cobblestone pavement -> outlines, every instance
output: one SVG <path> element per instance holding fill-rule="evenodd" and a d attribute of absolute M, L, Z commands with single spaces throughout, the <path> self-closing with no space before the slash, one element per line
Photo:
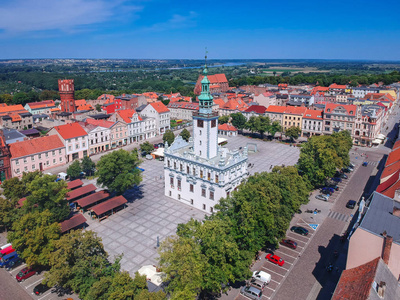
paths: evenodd
<path fill-rule="evenodd" d="M 140 166 L 145 169 L 142 183 L 139 188 L 132 189 L 124 195 L 129 202 L 125 209 L 100 222 L 96 220 L 91 220 L 89 216 L 85 214 L 89 225 L 88 229 L 96 231 L 102 239 L 108 253 L 113 256 L 123 253 L 124 257 L 121 262 L 122 268 L 128 271 L 132 276 L 142 265 L 157 264 L 157 237 L 162 241 L 168 236 L 175 234 L 178 223 L 186 223 L 191 217 L 200 220 L 204 218 L 205 212 L 191 207 L 164 196 L 163 162 L 155 160 L 146 160 Z M 257 144 L 258 151 L 249 153 L 249 163 L 255 165 L 248 170 L 252 173 L 270 170 L 270 165 L 289 165 L 297 162 L 299 154 L 299 148 L 273 142 L 265 142 L 240 136 L 228 138 L 227 148 L 233 149 L 245 146 L 248 141 Z M 90 183 L 94 183 L 93 179 Z"/>

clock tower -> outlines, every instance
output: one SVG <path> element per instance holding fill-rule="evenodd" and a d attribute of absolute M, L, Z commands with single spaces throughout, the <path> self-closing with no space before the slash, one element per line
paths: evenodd
<path fill-rule="evenodd" d="M 201 93 L 198 98 L 199 100 L 199 112 L 193 114 L 193 138 L 194 144 L 193 146 L 195 154 L 200 157 L 206 159 L 210 159 L 216 157 L 218 153 L 218 113 L 212 111 L 213 102 L 213 98 L 210 92 L 210 82 L 207 76 L 207 66 L 206 63 L 203 71 L 204 77 L 201 82 Z"/>

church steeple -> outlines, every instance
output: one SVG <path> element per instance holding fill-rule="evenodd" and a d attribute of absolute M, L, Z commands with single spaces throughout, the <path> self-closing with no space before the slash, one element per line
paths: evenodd
<path fill-rule="evenodd" d="M 213 99 L 213 98 L 210 92 L 210 82 L 207 76 L 208 72 L 207 67 L 207 52 L 206 50 L 205 61 L 205 66 L 203 72 L 204 77 L 201 81 L 202 89 L 200 96 L 198 97 L 199 101 L 199 114 L 204 115 L 208 115 L 212 113 Z"/>

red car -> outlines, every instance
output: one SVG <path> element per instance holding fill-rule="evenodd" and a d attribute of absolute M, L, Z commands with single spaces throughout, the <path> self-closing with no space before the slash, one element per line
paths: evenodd
<path fill-rule="evenodd" d="M 279 243 L 282 245 L 286 246 L 290 248 L 295 249 L 297 248 L 297 243 L 289 239 L 285 239 L 287 240 L 283 240 Z"/>
<path fill-rule="evenodd" d="M 24 268 L 16 275 L 16 279 L 18 282 L 25 281 L 23 280 L 27 279 L 35 274 L 37 274 L 40 272 L 37 269 L 33 268 Z"/>
<path fill-rule="evenodd" d="M 284 262 L 284 260 L 278 256 L 276 255 L 271 254 L 267 254 L 266 256 L 266 260 L 267 259 L 271 262 L 276 264 L 280 266 L 283 266 Z"/>

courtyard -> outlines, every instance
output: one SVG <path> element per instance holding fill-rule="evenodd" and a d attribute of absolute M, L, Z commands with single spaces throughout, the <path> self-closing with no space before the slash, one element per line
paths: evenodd
<path fill-rule="evenodd" d="M 161 242 L 167 237 L 175 234 L 178 223 L 184 223 L 192 218 L 202 220 L 206 212 L 201 211 L 164 196 L 163 162 L 156 160 L 145 160 L 140 167 L 144 169 L 143 180 L 140 186 L 129 191 L 124 195 L 128 201 L 126 208 L 100 222 L 87 217 L 89 225 L 88 229 L 97 232 L 102 239 L 106 250 L 111 257 L 123 254 L 123 258 L 121 262 L 122 269 L 126 270 L 133 276 L 136 271 L 144 265 L 157 265 L 157 242 Z M 227 138 L 228 143 L 225 147 L 232 149 L 244 147 L 249 143 L 254 143 L 257 147 L 257 152 L 249 151 L 248 162 L 252 166 L 248 169 L 251 175 L 257 172 L 270 171 L 274 165 L 294 165 L 299 157 L 299 148 L 275 142 L 266 142 L 241 136 Z M 253 149 L 254 144 L 248 148 Z"/>

